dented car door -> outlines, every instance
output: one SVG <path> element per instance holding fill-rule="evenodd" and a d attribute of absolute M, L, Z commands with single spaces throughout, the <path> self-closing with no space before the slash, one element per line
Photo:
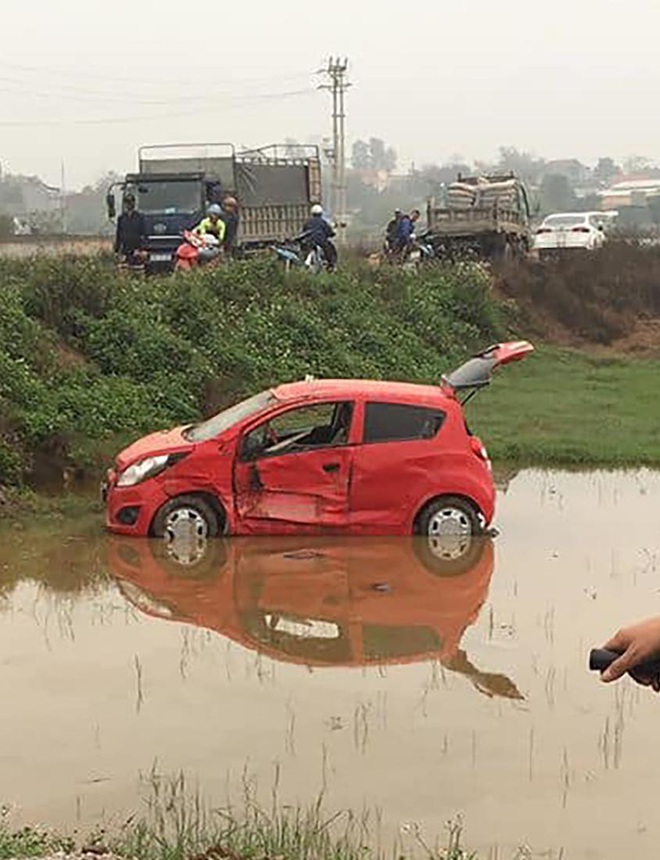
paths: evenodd
<path fill-rule="evenodd" d="M 239 450 L 234 469 L 234 488 L 236 512 L 244 533 L 288 531 L 288 526 L 309 526 L 313 529 L 342 530 L 348 525 L 349 491 L 353 454 L 349 441 L 350 427 L 334 427 L 330 423 L 326 426 L 307 428 L 302 431 L 288 430 L 289 435 L 276 442 L 268 437 L 270 424 L 262 425 L 249 433 Z M 262 450 L 246 449 L 246 443 L 262 433 Z M 329 404 L 341 419 L 339 411 L 342 404 Z M 353 405 L 349 405 L 346 421 L 350 421 Z M 309 410 L 315 407 L 303 407 Z"/>

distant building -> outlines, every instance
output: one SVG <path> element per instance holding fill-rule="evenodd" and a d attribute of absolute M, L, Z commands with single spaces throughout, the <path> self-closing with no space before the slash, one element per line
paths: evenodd
<path fill-rule="evenodd" d="M 635 206 L 635 207 L 646 206 L 649 202 L 649 198 L 654 198 L 660 195 L 660 179 L 641 178 L 637 179 L 625 179 L 600 192 L 601 204 L 603 209 L 611 209 Z"/>

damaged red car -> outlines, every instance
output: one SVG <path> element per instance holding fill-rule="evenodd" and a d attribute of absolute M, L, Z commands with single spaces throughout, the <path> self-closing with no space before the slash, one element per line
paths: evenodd
<path fill-rule="evenodd" d="M 267 534 L 434 535 L 478 533 L 490 524 L 494 513 L 495 491 L 488 454 L 480 439 L 470 433 L 461 407 L 475 391 L 489 384 L 493 372 L 502 365 L 525 358 L 534 348 L 529 342 L 500 343 L 479 354 L 434 385 L 362 380 L 313 380 L 281 385 L 253 396 L 200 423 L 151 434 L 121 452 L 102 487 L 108 530 L 118 534 L 172 538 L 191 531 L 199 536 Z"/>

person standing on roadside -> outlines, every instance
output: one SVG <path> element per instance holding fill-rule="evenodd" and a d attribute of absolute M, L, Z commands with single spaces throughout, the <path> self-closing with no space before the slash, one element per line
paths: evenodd
<path fill-rule="evenodd" d="M 385 244 L 386 252 L 391 253 L 396 249 L 399 226 L 400 221 L 403 214 L 401 209 L 397 208 L 393 212 L 393 217 L 386 226 Z"/>
<path fill-rule="evenodd" d="M 123 200 L 124 210 L 118 218 L 114 248 L 114 252 L 120 255 L 123 260 L 128 263 L 139 262 L 138 258 L 142 257 L 146 247 L 147 232 L 144 216 L 137 210 L 135 195 L 129 191 L 124 196 Z"/>
<path fill-rule="evenodd" d="M 223 213 L 221 217 L 225 224 L 224 246 L 227 256 L 234 256 L 236 248 L 236 242 L 240 219 L 238 203 L 236 199 L 232 196 L 228 196 L 222 202 Z"/>

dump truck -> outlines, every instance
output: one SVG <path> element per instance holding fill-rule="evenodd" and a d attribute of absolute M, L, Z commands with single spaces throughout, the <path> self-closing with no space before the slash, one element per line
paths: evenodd
<path fill-rule="evenodd" d="M 117 197 L 123 198 L 129 191 L 136 196 L 138 210 L 145 216 L 148 259 L 146 265 L 147 274 L 173 271 L 176 251 L 182 240 L 182 231 L 192 229 L 204 216 L 208 205 L 221 202 L 226 196 L 233 196 L 238 200 L 240 212 L 237 246 L 239 253 L 253 253 L 301 233 L 312 203 L 321 203 L 322 190 L 319 148 L 311 145 L 271 145 L 257 149 L 237 151 L 233 144 L 170 144 L 141 147 L 138 153 L 138 172 L 128 174 L 119 182 L 113 183 L 108 190 L 106 200 L 109 219 L 115 219 L 117 211 Z"/>
<path fill-rule="evenodd" d="M 428 201 L 427 215 L 428 227 L 428 239 L 432 244 L 437 257 L 479 256 L 482 260 L 526 256 L 531 246 L 530 205 L 527 192 L 523 183 L 513 173 L 466 177 L 459 173 L 457 179 L 443 190 L 442 199 L 432 198 Z"/>

